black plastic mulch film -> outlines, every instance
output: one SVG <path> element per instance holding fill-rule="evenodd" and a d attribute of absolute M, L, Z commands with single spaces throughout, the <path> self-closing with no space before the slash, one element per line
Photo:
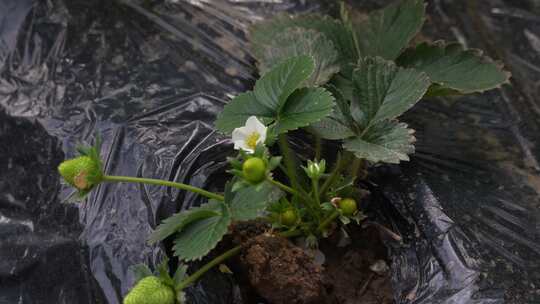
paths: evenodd
<path fill-rule="evenodd" d="M 134 281 L 128 267 L 143 261 L 154 265 L 165 255 L 160 247 L 149 247 L 144 240 L 160 220 L 180 209 L 199 203 L 194 195 L 150 186 L 115 184 L 101 185 L 82 205 L 63 204 L 72 190 L 61 184 L 55 168 L 63 158 L 75 156 L 75 145 L 80 142 L 91 143 L 97 130 L 104 139 L 102 151 L 108 173 L 170 179 L 217 190 L 223 185 L 224 158 L 232 153 L 231 143 L 214 132 L 212 126 L 215 116 L 231 96 L 252 87 L 256 73 L 244 34 L 248 25 L 280 12 L 326 12 L 335 8 L 336 3 L 282 0 L 168 0 L 160 1 L 4 0 L 0 2 L 0 303 L 56 303 L 61 304 L 118 303 Z M 426 99 L 405 116 L 417 131 L 417 151 L 411 163 L 375 172 L 373 189 L 378 206 L 370 206 L 380 221 L 404 237 L 403 245 L 387 239 L 396 303 L 540 303 L 539 142 L 540 106 L 537 101 L 540 77 L 540 5 L 537 1 L 465 0 L 428 0 L 428 18 L 422 38 L 457 40 L 469 46 L 485 49 L 490 55 L 503 61 L 514 76 L 512 85 L 489 93 L 454 99 Z M 191 303 L 241 303 L 232 279 L 214 272 L 188 291 Z M 382 6 L 384 1 L 366 0 L 352 3 L 355 8 L 365 10 Z"/>

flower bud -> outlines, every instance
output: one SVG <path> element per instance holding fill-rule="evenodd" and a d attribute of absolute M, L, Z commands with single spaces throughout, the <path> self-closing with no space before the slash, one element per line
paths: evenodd
<path fill-rule="evenodd" d="M 308 161 L 307 167 L 303 167 L 306 174 L 310 179 L 319 179 L 324 173 L 326 169 L 325 159 L 322 160 L 318 162 L 309 160 Z"/>
<path fill-rule="evenodd" d="M 87 191 L 100 182 L 102 178 L 102 174 L 99 162 L 88 156 L 81 156 L 76 158 L 64 161 L 59 165 L 58 170 L 63 179 L 68 183 L 81 191 Z"/>
<path fill-rule="evenodd" d="M 123 304 L 175 304 L 175 294 L 172 288 L 164 284 L 158 277 L 154 276 L 149 276 L 140 280 L 132 289 L 126 296 L 123 301 Z"/>
<path fill-rule="evenodd" d="M 266 175 L 266 164 L 264 160 L 260 158 L 256 157 L 252 157 L 243 162 L 242 171 L 244 179 L 251 183 L 255 184 L 260 182 L 264 180 Z"/>

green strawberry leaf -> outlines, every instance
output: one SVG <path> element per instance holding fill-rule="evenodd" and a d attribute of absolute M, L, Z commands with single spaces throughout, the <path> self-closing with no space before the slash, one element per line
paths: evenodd
<path fill-rule="evenodd" d="M 303 88 L 296 91 L 290 98 L 285 105 L 276 122 L 276 130 L 278 134 L 284 133 L 290 130 L 294 130 L 300 127 L 307 126 L 322 119 L 331 113 L 334 106 L 333 97 L 328 91 L 322 88 Z"/>
<path fill-rule="evenodd" d="M 290 58 L 282 62 L 276 66 L 257 81 L 253 92 L 246 92 L 241 94 L 234 98 L 226 105 L 216 121 L 216 128 L 224 133 L 229 134 L 236 128 L 244 125 L 246 120 L 251 116 L 256 116 L 267 123 L 277 119 L 278 115 L 288 98 L 303 82 L 309 78 L 313 71 L 314 63 L 310 56 L 303 55 Z"/>
<path fill-rule="evenodd" d="M 259 185 L 246 187 L 241 189 L 234 193 L 234 197 L 229 201 L 224 202 L 229 206 L 232 219 L 236 221 L 252 220 L 262 215 L 260 214 L 266 209 L 269 204 L 278 200 L 283 196 L 283 192 L 274 186 L 267 182 L 264 182 Z"/>
<path fill-rule="evenodd" d="M 227 232 L 229 224 L 231 223 L 232 218 L 227 206 L 223 202 L 219 202 L 218 205 L 219 215 L 197 220 L 188 225 L 179 233 L 178 233 L 173 245 L 174 254 L 183 260 L 188 261 L 199 259 L 205 256 L 209 251 L 213 249 Z"/>
<path fill-rule="evenodd" d="M 288 97 L 306 80 L 310 77 L 314 70 L 314 61 L 310 56 L 302 55 L 301 56 L 293 57 L 283 61 L 265 74 L 256 82 L 253 93 L 258 103 L 269 109 L 279 112 L 284 105 Z"/>
<path fill-rule="evenodd" d="M 337 140 L 346 138 L 356 135 L 345 123 L 345 119 L 341 113 L 335 111 L 328 116 L 319 121 L 314 123 L 309 126 L 309 131 L 316 134 L 322 138 L 330 140 Z"/>
<path fill-rule="evenodd" d="M 257 58 L 258 62 L 259 70 L 263 73 L 267 72 L 271 67 L 288 58 L 301 55 L 309 55 L 314 59 L 315 67 L 315 71 L 306 82 L 309 85 L 319 85 L 327 82 L 335 73 L 339 72 L 338 58 L 338 54 L 331 40 L 321 33 L 314 30 L 297 27 L 291 28 L 277 36 L 267 45 L 263 48 L 261 57 Z"/>
<path fill-rule="evenodd" d="M 327 88 L 331 91 L 335 98 L 335 102 L 337 106 L 331 114 L 319 121 L 311 124 L 308 129 L 311 132 L 316 134 L 324 139 L 335 140 L 343 139 L 349 137 L 354 136 L 357 130 L 357 126 L 350 112 L 350 105 L 346 98 L 340 89 L 332 85 L 327 85 Z"/>
<path fill-rule="evenodd" d="M 475 49 L 465 50 L 461 44 L 457 43 L 452 43 L 446 44 L 442 41 L 438 41 L 434 43 L 423 43 L 418 45 L 414 48 L 407 49 L 397 60 L 397 64 L 401 66 L 413 68 L 425 72 L 436 86 L 430 89 L 430 96 L 448 95 L 450 93 L 458 93 L 465 94 L 484 91 L 499 87 L 500 85 L 508 82 L 510 77 L 510 73 L 503 70 L 502 65 L 483 55 L 481 51 Z"/>
<path fill-rule="evenodd" d="M 344 148 L 354 153 L 356 157 L 373 162 L 397 163 L 409 160 L 408 154 L 414 153 L 414 145 L 415 137 L 413 136 L 414 130 L 408 129 L 406 124 L 393 121 L 385 121 L 372 126 L 363 135 L 347 139 L 343 143 Z"/>
<path fill-rule="evenodd" d="M 397 67 L 393 62 L 378 57 L 374 58 L 365 58 L 359 61 L 359 67 L 353 72 L 353 85 L 354 87 L 353 100 L 351 104 L 351 113 L 358 124 L 364 128 L 382 121 L 394 119 L 405 112 L 420 100 L 426 92 L 430 84 L 429 78 L 424 73 L 411 69 L 405 69 Z"/>
<path fill-rule="evenodd" d="M 367 19 L 356 25 L 357 37 L 360 53 L 362 57 L 377 56 L 390 60 L 394 60 L 408 44 L 413 37 L 419 32 L 424 22 L 425 16 L 425 6 L 423 0 L 403 0 L 376 11 L 370 13 Z"/>
<path fill-rule="evenodd" d="M 319 120 L 330 114 L 334 105 L 332 95 L 323 88 L 306 88 L 298 89 L 305 80 L 309 78 L 314 68 L 313 61 L 309 56 L 301 55 L 284 61 L 276 66 L 256 82 L 254 91 L 241 94 L 230 102 L 224 109 L 218 118 L 216 124 L 216 128 L 225 133 L 231 133 L 235 128 L 243 126 L 248 117 L 253 115 L 263 120 L 266 124 L 271 123 L 267 132 L 268 141 L 284 132 L 306 126 Z"/>
<path fill-rule="evenodd" d="M 215 127 L 220 131 L 229 135 L 234 129 L 244 125 L 247 119 L 251 116 L 256 116 L 262 121 L 272 121 L 276 114 L 274 109 L 267 108 L 266 106 L 258 102 L 253 92 L 249 91 L 240 94 L 235 97 L 227 104 L 219 115 L 215 123 Z"/>
<path fill-rule="evenodd" d="M 218 201 L 211 200 L 207 204 L 177 213 L 165 219 L 150 236 L 148 242 L 151 244 L 156 243 L 163 240 L 172 234 L 181 232 L 186 226 L 194 222 L 207 218 L 219 216 L 221 208 L 220 209 Z"/>
<path fill-rule="evenodd" d="M 338 54 L 338 62 L 343 69 L 358 60 L 358 55 L 354 43 L 353 37 L 350 32 L 341 22 L 328 17 L 315 14 L 310 14 L 293 17 L 283 14 L 268 20 L 255 24 L 250 28 L 249 35 L 253 53 L 255 58 L 259 59 L 264 57 L 265 50 L 266 46 L 273 44 L 274 40 L 290 30 L 290 28 L 302 28 L 319 32 L 332 42 Z"/>

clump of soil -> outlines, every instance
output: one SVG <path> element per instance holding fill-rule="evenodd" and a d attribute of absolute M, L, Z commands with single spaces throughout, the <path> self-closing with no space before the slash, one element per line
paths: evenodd
<path fill-rule="evenodd" d="M 233 223 L 229 228 L 231 239 L 232 242 L 236 244 L 243 244 L 247 242 L 251 239 L 257 236 L 265 233 L 271 230 L 271 226 L 268 222 L 264 222 L 259 220 L 248 220 L 250 221 L 245 221 Z"/>
<path fill-rule="evenodd" d="M 241 261 L 247 269 L 247 274 L 251 283 L 260 295 L 271 303 L 278 304 L 299 304 L 322 303 L 325 297 L 322 273 L 322 267 L 314 263 L 313 258 L 300 248 L 294 245 L 285 238 L 270 234 L 262 234 L 252 239 L 245 244 L 245 248 L 241 256 Z"/>
<path fill-rule="evenodd" d="M 244 287 L 244 303 L 258 303 L 262 300 L 253 295 L 253 288 L 262 297 L 272 304 L 350 304 L 354 303 L 371 304 L 393 304 L 393 298 L 389 272 L 386 265 L 386 249 L 380 239 L 378 231 L 374 228 L 362 229 L 351 225 L 349 231 L 352 238 L 352 243 L 345 247 L 337 247 L 338 239 L 337 232 L 332 238 L 321 241 L 320 248 L 326 258 L 323 266 L 317 265 L 308 251 L 294 245 L 287 239 L 267 233 L 257 236 L 244 243 L 244 249 L 240 259 L 241 268 L 243 273 L 248 278 L 238 278 Z"/>

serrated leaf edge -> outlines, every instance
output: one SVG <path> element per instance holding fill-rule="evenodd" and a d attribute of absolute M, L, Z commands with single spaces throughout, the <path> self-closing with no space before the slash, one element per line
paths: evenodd
<path fill-rule="evenodd" d="M 438 84 L 450 89 L 457 91 L 460 94 L 464 94 L 483 93 L 495 89 L 501 89 L 503 85 L 507 84 L 511 84 L 511 80 L 512 74 L 510 71 L 504 69 L 505 67 L 504 62 L 500 60 L 496 60 L 485 54 L 484 50 L 476 48 L 467 48 L 459 42 L 449 42 L 442 40 L 438 40 L 434 41 L 426 41 L 418 44 L 401 52 L 400 56 L 408 49 L 412 49 L 416 50 L 420 47 L 424 45 L 443 48 L 446 51 L 447 48 L 453 46 L 458 46 L 463 52 L 472 54 L 476 58 L 480 59 L 481 63 L 493 64 L 497 69 L 505 75 L 505 80 L 498 85 L 491 87 L 472 91 L 463 93 L 462 91 L 457 88 L 448 85 L 443 83 L 432 81 L 433 84 Z M 408 67 L 414 69 L 414 67 Z M 428 78 L 431 80 L 428 74 Z"/>
<path fill-rule="evenodd" d="M 210 246 L 207 250 L 202 252 L 199 256 L 195 257 L 187 258 L 182 257 L 177 255 L 175 249 L 175 254 L 179 259 L 187 262 L 194 261 L 202 260 L 207 254 L 215 248 L 216 248 L 219 243 L 223 238 L 223 236 L 227 234 L 226 230 L 224 234 L 222 234 L 221 239 L 217 242 L 216 242 L 214 246 Z M 230 214 L 230 210 L 228 206 L 222 202 L 220 202 L 220 206 L 228 212 L 228 222 L 227 226 L 229 226 L 232 221 L 232 218 Z M 223 213 L 219 214 L 221 215 L 217 215 L 217 217 L 224 217 Z M 195 223 L 195 222 L 188 224 L 191 225 Z M 175 244 L 176 247 L 176 238 L 174 242 Z"/>

